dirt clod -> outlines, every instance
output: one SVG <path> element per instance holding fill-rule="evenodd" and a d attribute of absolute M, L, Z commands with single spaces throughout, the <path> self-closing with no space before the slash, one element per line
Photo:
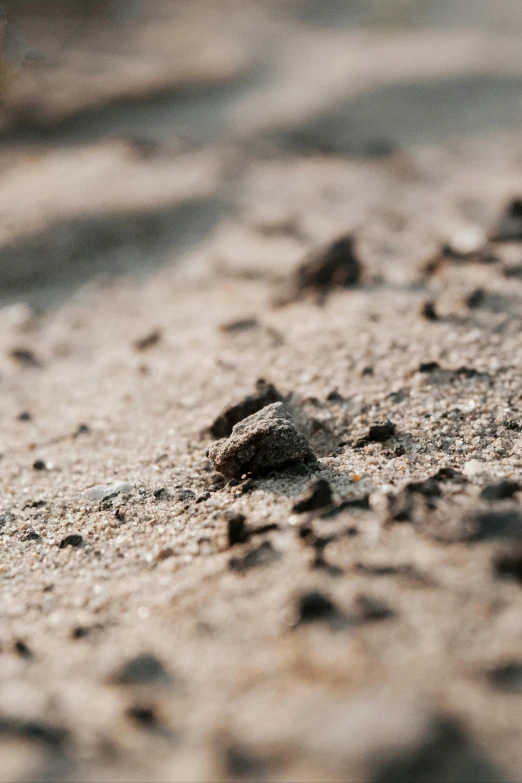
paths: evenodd
<path fill-rule="evenodd" d="M 289 463 L 310 460 L 315 456 L 305 438 L 295 425 L 289 412 L 282 403 L 276 403 L 266 407 L 234 426 L 231 436 L 227 439 L 219 440 L 210 447 L 208 455 L 216 470 L 229 478 L 238 478 L 247 473 L 257 474 L 271 468 L 279 468 Z"/>
<path fill-rule="evenodd" d="M 331 488 L 329 482 L 325 479 L 318 479 L 309 485 L 299 500 L 293 505 L 293 513 L 302 513 L 322 508 L 331 505 L 333 501 Z"/>

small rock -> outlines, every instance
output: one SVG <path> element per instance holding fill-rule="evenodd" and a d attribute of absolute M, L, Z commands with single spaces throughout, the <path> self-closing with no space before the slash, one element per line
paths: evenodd
<path fill-rule="evenodd" d="M 242 573 L 257 567 L 269 565 L 281 559 L 281 554 L 274 548 L 270 542 L 266 541 L 256 548 L 247 553 L 244 557 L 238 558 L 231 558 L 229 562 L 229 568 L 238 573 Z"/>
<path fill-rule="evenodd" d="M 33 657 L 33 653 L 25 642 L 21 640 L 17 640 L 14 645 L 14 649 L 17 655 L 22 658 L 26 660 L 31 660 Z"/>
<path fill-rule="evenodd" d="M 518 662 L 510 662 L 496 667 L 487 672 L 487 676 L 491 684 L 496 688 L 505 692 L 522 694 L 522 663 Z"/>
<path fill-rule="evenodd" d="M 326 507 L 331 505 L 333 501 L 331 487 L 326 479 L 319 479 L 310 484 L 300 499 L 293 505 L 293 513 L 302 513 Z"/>
<path fill-rule="evenodd" d="M 98 485 L 83 492 L 83 496 L 92 501 L 102 501 L 120 494 L 131 490 L 131 485 L 126 482 L 115 482 L 117 483 L 102 485 Z"/>
<path fill-rule="evenodd" d="M 10 351 L 10 357 L 14 360 L 20 364 L 28 367 L 39 368 L 43 365 L 41 363 L 37 358 L 31 350 L 23 348 L 15 348 Z"/>
<path fill-rule="evenodd" d="M 81 435 L 85 434 L 89 434 L 91 431 L 88 425 L 84 424 L 80 424 L 74 433 L 72 437 L 75 438 L 79 437 Z"/>
<path fill-rule="evenodd" d="M 115 683 L 121 685 L 134 685 L 167 684 L 172 682 L 172 678 L 166 670 L 160 660 L 154 656 L 149 654 L 145 654 L 136 657 L 125 663 L 119 671 L 112 678 Z"/>
<path fill-rule="evenodd" d="M 174 491 L 174 497 L 175 501 L 179 502 L 188 503 L 194 502 L 196 500 L 196 496 L 195 492 L 187 488 L 182 488 Z"/>
<path fill-rule="evenodd" d="M 477 309 L 481 307 L 484 302 L 486 295 L 485 289 L 480 287 L 475 289 L 466 297 L 465 302 L 466 306 L 470 309 Z"/>
<path fill-rule="evenodd" d="M 247 539 L 245 525 L 246 519 L 244 515 L 238 512 L 231 512 L 227 517 L 227 528 L 228 542 L 231 547 L 239 543 L 243 543 Z"/>
<path fill-rule="evenodd" d="M 259 326 L 259 321 L 253 317 L 251 318 L 247 318 L 239 319 L 221 324 L 219 328 L 222 333 L 237 333 L 253 329 Z"/>
<path fill-rule="evenodd" d="M 83 542 L 83 537 L 78 534 L 70 534 L 62 539 L 59 544 L 59 548 L 63 549 L 69 546 L 75 548 L 82 546 Z"/>
<path fill-rule="evenodd" d="M 425 374 L 434 372 L 440 369 L 440 364 L 434 360 L 429 362 L 424 362 L 419 365 L 418 372 Z"/>
<path fill-rule="evenodd" d="M 518 546 L 495 554 L 493 561 L 493 566 L 496 577 L 516 580 L 522 583 L 522 546 Z"/>
<path fill-rule="evenodd" d="M 504 480 L 497 483 L 491 484 L 483 488 L 480 494 L 480 499 L 488 501 L 493 501 L 511 498 L 514 494 L 520 490 L 520 483 L 508 480 Z"/>
<path fill-rule="evenodd" d="M 341 627 L 346 625 L 346 619 L 342 613 L 327 595 L 319 591 L 313 591 L 307 592 L 300 596 L 298 601 L 296 626 L 309 624 L 319 622 L 325 622 L 329 625 L 335 627 Z"/>
<path fill-rule="evenodd" d="M 294 276 L 295 288 L 299 291 L 313 289 L 323 292 L 335 287 L 350 287 L 359 284 L 362 272 L 362 267 L 355 250 L 355 241 L 353 235 L 344 235 L 326 246 L 312 252 L 296 270 Z"/>
<path fill-rule="evenodd" d="M 498 769 L 468 737 L 458 723 L 450 717 L 435 715 L 424 734 L 406 745 L 392 749 L 388 747 L 381 753 L 373 753 L 370 762 L 377 763 L 377 767 L 369 778 L 370 783 L 404 783 L 413 781 L 427 783 L 466 783 L 470 781 L 477 783 L 505 783 L 509 778 L 503 771 Z"/>
<path fill-rule="evenodd" d="M 225 411 L 215 420 L 210 429 L 211 435 L 215 438 L 225 438 L 230 436 L 235 425 L 266 407 L 277 402 L 282 402 L 283 398 L 276 388 L 271 384 L 262 379 L 258 379 L 256 386 L 256 390 L 254 394 L 248 395 L 240 402 L 234 405 Z"/>
<path fill-rule="evenodd" d="M 126 710 L 126 714 L 129 719 L 144 726 L 153 726 L 157 724 L 158 720 L 154 707 L 149 706 L 135 705 L 130 707 Z"/>
<path fill-rule="evenodd" d="M 505 209 L 491 235 L 492 241 L 499 242 L 515 242 L 522 241 L 522 198 L 516 198 L 511 201 Z"/>
<path fill-rule="evenodd" d="M 370 426 L 367 438 L 369 441 L 376 442 L 383 442 L 394 436 L 396 431 L 395 425 L 387 419 Z"/>
<path fill-rule="evenodd" d="M 209 448 L 208 455 L 215 468 L 228 478 L 236 478 L 248 473 L 260 473 L 270 468 L 278 468 L 293 462 L 313 460 L 315 456 L 305 438 L 295 425 L 289 412 L 282 403 L 275 403 L 248 417 L 234 427 L 230 437 L 216 442 Z"/>
<path fill-rule="evenodd" d="M 439 320 L 439 316 L 436 309 L 435 302 L 432 300 L 426 300 L 421 307 L 420 313 L 422 317 L 426 320 L 431 321 L 435 321 Z"/>
<path fill-rule="evenodd" d="M 160 342 L 162 338 L 162 332 L 158 329 L 156 329 L 151 332 L 143 337 L 135 340 L 133 344 L 136 351 L 141 352 L 149 349 L 155 346 Z"/>
<path fill-rule="evenodd" d="M 20 421 L 30 421 L 32 418 L 31 413 L 27 411 L 22 411 L 16 418 Z"/>
<path fill-rule="evenodd" d="M 38 459 L 33 464 L 33 469 L 37 471 L 43 471 L 47 469 L 47 465 L 44 460 Z"/>

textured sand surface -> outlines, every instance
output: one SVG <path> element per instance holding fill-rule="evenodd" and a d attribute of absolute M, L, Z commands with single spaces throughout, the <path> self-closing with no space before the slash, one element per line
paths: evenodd
<path fill-rule="evenodd" d="M 2 425 L 0 473 L 0 779 L 7 781 L 518 781 L 522 775 L 520 704 L 522 689 L 522 513 L 517 486 L 497 491 L 504 499 L 480 498 L 484 486 L 504 480 L 522 481 L 522 242 L 493 243 L 486 253 L 448 258 L 428 277 L 423 269 L 446 242 L 463 243 L 462 230 L 489 234 L 510 198 L 522 192 L 521 65 L 515 42 L 517 8 L 507 24 L 394 30 L 340 26 L 344 4 L 330 4 L 337 26 L 312 3 L 287 4 L 285 15 L 270 2 L 230 4 L 229 19 L 189 26 L 195 36 L 236 41 L 237 64 L 210 68 L 208 93 L 188 91 L 177 108 L 147 83 L 134 111 L 114 91 L 68 103 L 65 112 L 52 89 L 27 114 L 14 99 L 2 143 L 0 366 Z M 318 460 L 228 482 L 206 457 L 212 424 L 223 411 L 253 392 L 260 377 L 274 385 Z M 349 288 L 305 292 L 282 307 L 275 304 L 291 287 L 293 271 L 311 249 L 353 231 L 362 271 L 361 281 Z M 334 506 L 297 514 L 294 504 L 317 478 L 330 482 Z M 367 439 L 371 424 L 392 421 L 396 432 L 382 443 Z M 165 113 L 146 126 L 147 111 L 162 105 Z M 434 302 L 436 320 L 420 315 L 427 300 Z M 383 99 L 398 109 L 379 114 Z"/>

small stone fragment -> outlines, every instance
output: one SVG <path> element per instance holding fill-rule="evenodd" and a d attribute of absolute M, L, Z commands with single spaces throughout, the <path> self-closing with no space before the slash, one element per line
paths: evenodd
<path fill-rule="evenodd" d="M 346 619 L 342 613 L 327 595 L 319 591 L 314 590 L 301 595 L 298 601 L 296 626 L 309 624 L 319 622 L 326 622 L 329 626 L 341 627 L 347 623 Z"/>
<path fill-rule="evenodd" d="M 394 424 L 388 420 L 385 420 L 371 425 L 367 436 L 369 441 L 378 442 L 383 442 L 394 436 L 396 429 Z"/>
<path fill-rule="evenodd" d="M 102 501 L 115 496 L 124 492 L 127 492 L 131 490 L 131 485 L 126 482 L 115 482 L 117 483 L 102 485 L 98 485 L 83 492 L 83 496 L 92 501 Z"/>
<path fill-rule="evenodd" d="M 234 426 L 246 418 L 251 416 L 267 406 L 283 400 L 282 396 L 274 386 L 263 379 L 258 379 L 256 386 L 256 390 L 253 395 L 248 395 L 240 402 L 228 409 L 215 420 L 210 429 L 211 434 L 215 439 L 230 437 Z"/>
<path fill-rule="evenodd" d="M 520 490 L 520 483 L 508 480 L 504 480 L 497 483 L 491 484 L 483 488 L 480 494 L 480 499 L 488 501 L 493 501 L 511 498 L 514 494 Z"/>
<path fill-rule="evenodd" d="M 426 320 L 431 321 L 435 321 L 439 320 L 439 316 L 436 309 L 435 302 L 432 300 L 425 300 L 421 307 L 420 313 L 422 317 Z"/>
<path fill-rule="evenodd" d="M 47 465 L 44 460 L 38 459 L 33 464 L 33 469 L 37 471 L 43 471 L 47 469 Z"/>
<path fill-rule="evenodd" d="M 20 421 L 30 421 L 32 418 L 31 413 L 27 411 L 22 411 L 16 418 Z"/>
<path fill-rule="evenodd" d="M 421 783 L 469 783 L 505 783 L 510 779 L 503 771 L 497 768 L 471 740 L 457 722 L 450 717 L 435 715 L 423 736 L 413 741 L 408 745 L 393 750 L 389 748 L 382 754 L 374 753 L 371 761 L 375 762 L 379 755 L 385 755 L 383 759 L 378 761 L 378 765 L 369 779 L 370 783 Z"/>
<path fill-rule="evenodd" d="M 522 546 L 518 545 L 513 548 L 499 552 L 494 556 L 493 563 L 494 572 L 497 577 L 504 579 L 513 579 L 522 582 Z"/>
<path fill-rule="evenodd" d="M 318 479 L 310 484 L 300 499 L 293 505 L 293 513 L 302 513 L 326 507 L 331 505 L 333 501 L 331 488 L 329 482 L 325 479 Z"/>
<path fill-rule="evenodd" d="M 254 317 L 248 318 L 238 319 L 221 324 L 219 328 L 221 332 L 231 334 L 250 330 L 259 326 L 259 321 Z"/>
<path fill-rule="evenodd" d="M 142 352 L 151 348 L 155 346 L 160 342 L 162 338 L 162 332 L 158 329 L 156 329 L 151 332 L 143 337 L 138 339 L 134 341 L 134 347 L 137 352 Z"/>
<path fill-rule="evenodd" d="M 434 360 L 430 362 L 424 362 L 419 365 L 418 372 L 425 374 L 434 372 L 440 369 L 440 364 Z"/>
<path fill-rule="evenodd" d="M 505 209 L 492 233 L 491 237 L 492 241 L 499 242 L 515 242 L 522 241 L 522 198 L 515 198 L 509 203 Z"/>
<path fill-rule="evenodd" d="M 215 468 L 228 478 L 238 478 L 247 473 L 257 474 L 271 468 L 279 468 L 293 462 L 307 461 L 314 459 L 314 454 L 305 438 L 295 425 L 290 414 L 283 404 L 279 402 L 268 406 L 234 426 L 231 436 L 227 439 L 222 439 L 211 445 L 208 455 Z"/>
<path fill-rule="evenodd" d="M 134 705 L 129 707 L 126 712 L 127 717 L 138 724 L 145 726 L 154 726 L 159 722 L 154 707 L 150 706 Z"/>
<path fill-rule="evenodd" d="M 466 298 L 465 302 L 466 306 L 470 309 L 477 309 L 481 307 L 484 302 L 486 295 L 485 289 L 480 287 L 473 290 Z"/>
<path fill-rule="evenodd" d="M 243 543 L 247 539 L 245 524 L 246 519 L 244 515 L 238 512 L 231 512 L 227 517 L 227 533 L 229 546 L 233 546 L 239 543 Z"/>
<path fill-rule="evenodd" d="M 28 367 L 39 368 L 42 366 L 40 362 L 32 351 L 28 349 L 24 348 L 15 348 L 10 351 L 10 357 L 14 360 L 20 364 Z"/>
<path fill-rule="evenodd" d="M 294 284 L 297 291 L 302 291 L 314 289 L 320 292 L 325 292 L 329 289 L 336 287 L 350 287 L 359 284 L 362 272 L 362 267 L 355 250 L 355 241 L 353 235 L 345 235 L 326 246 L 312 252 L 295 271 L 294 278 Z"/>
<path fill-rule="evenodd" d="M 33 654 L 31 650 L 25 642 L 19 639 L 15 642 L 14 649 L 18 656 L 26 660 L 30 660 L 33 658 Z"/>
<path fill-rule="evenodd" d="M 522 663 L 518 662 L 510 662 L 496 667 L 487 672 L 487 676 L 491 684 L 496 688 L 505 692 L 522 694 Z"/>
<path fill-rule="evenodd" d="M 83 537 L 78 534 L 70 534 L 62 539 L 59 544 L 59 548 L 63 549 L 69 546 L 75 548 L 82 546 L 83 542 Z"/>
<path fill-rule="evenodd" d="M 159 659 L 153 655 L 145 654 L 136 657 L 125 663 L 119 671 L 114 675 L 113 680 L 116 684 L 123 685 L 130 685 L 168 684 L 172 681 L 171 677 Z"/>

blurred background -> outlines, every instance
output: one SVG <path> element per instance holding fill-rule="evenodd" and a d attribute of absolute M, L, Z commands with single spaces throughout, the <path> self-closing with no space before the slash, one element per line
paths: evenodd
<path fill-rule="evenodd" d="M 522 122 L 522 4 L 517 0 L 191 0 L 12 0 L 5 3 L 9 33 L 6 57 L 18 67 L 3 96 L 0 132 L 0 225 L 1 303 L 23 298 L 42 306 L 62 301 L 96 274 L 145 273 L 199 245 L 236 209 L 244 168 L 250 162 L 309 155 L 380 160 L 423 146 L 482 139 L 502 145 L 519 132 Z"/>

